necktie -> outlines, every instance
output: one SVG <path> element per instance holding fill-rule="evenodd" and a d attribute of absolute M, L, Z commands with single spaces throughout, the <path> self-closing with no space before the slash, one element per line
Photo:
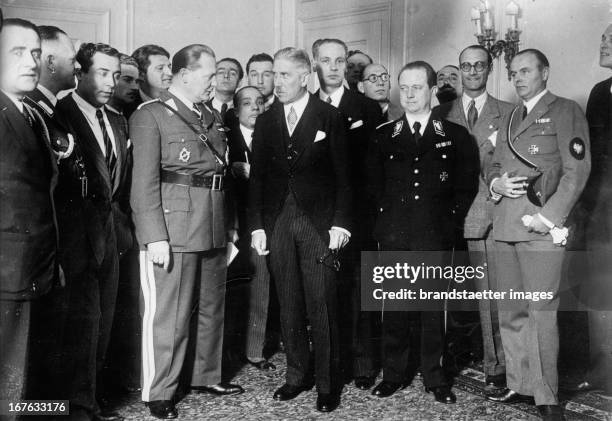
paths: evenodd
<path fill-rule="evenodd" d="M 192 110 L 196 116 L 201 125 L 202 122 L 202 117 L 203 115 L 201 110 L 198 104 L 194 103 L 193 106 Z"/>
<path fill-rule="evenodd" d="M 31 128 L 34 128 L 34 121 L 32 115 L 27 107 L 28 106 L 22 103 L 23 109 L 22 108 L 22 113 L 26 121 Z"/>
<path fill-rule="evenodd" d="M 523 105 L 522 110 L 522 117 L 521 121 L 525 120 L 525 119 L 527 115 L 528 114 L 527 109 L 525 105 Z"/>
<path fill-rule="evenodd" d="M 468 108 L 468 124 L 470 131 L 472 130 L 478 118 L 478 112 L 475 105 L 475 100 L 471 100 L 471 101 Z"/>
<path fill-rule="evenodd" d="M 221 116 L 224 119 L 228 109 L 228 107 L 227 103 L 223 103 L 221 107 L 221 112 L 220 110 Z"/>
<path fill-rule="evenodd" d="M 297 122 L 297 114 L 293 106 L 291 106 L 289 113 L 287 117 L 288 127 L 291 135 L 293 131 Z"/>
<path fill-rule="evenodd" d="M 417 121 L 413 124 L 414 135 L 413 133 L 414 138 L 418 145 L 418 142 L 421 138 L 422 137 L 420 133 L 421 123 Z"/>
<path fill-rule="evenodd" d="M 331 104 L 332 102 L 332 100 L 330 96 L 328 96 L 326 100 L 327 103 Z"/>
<path fill-rule="evenodd" d="M 114 153 L 112 143 L 106 127 L 101 109 L 97 109 L 96 111 L 96 115 L 99 124 L 102 131 L 103 138 L 106 154 L 106 162 L 108 167 L 111 180 L 111 183 L 114 183 L 116 162 L 116 157 Z"/>

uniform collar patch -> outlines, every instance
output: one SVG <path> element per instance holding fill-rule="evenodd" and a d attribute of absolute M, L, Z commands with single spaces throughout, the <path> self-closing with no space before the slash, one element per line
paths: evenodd
<path fill-rule="evenodd" d="M 401 130 L 402 132 L 403 125 L 403 121 L 401 120 L 395 124 L 393 132 L 391 137 L 393 138 L 400 134 Z"/>
<path fill-rule="evenodd" d="M 435 133 L 439 135 L 444 137 L 445 135 L 445 131 L 444 133 L 442 122 L 438 120 L 434 120 L 432 121 Z"/>
<path fill-rule="evenodd" d="M 176 104 L 173 98 L 171 98 L 167 100 L 166 99 L 165 103 L 172 108 L 177 111 L 178 111 L 177 105 Z M 171 115 L 173 114 L 170 110 L 166 110 L 170 116 Z"/>

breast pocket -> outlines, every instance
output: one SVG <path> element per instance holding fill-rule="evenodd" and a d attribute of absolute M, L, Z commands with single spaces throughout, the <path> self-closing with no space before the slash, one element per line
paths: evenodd
<path fill-rule="evenodd" d="M 176 163 L 179 165 L 187 164 L 199 154 L 198 152 L 202 142 L 200 140 L 196 139 L 194 134 L 189 134 L 183 133 L 181 134 L 169 135 L 167 138 L 167 142 L 168 146 L 166 159 L 170 162 Z"/>

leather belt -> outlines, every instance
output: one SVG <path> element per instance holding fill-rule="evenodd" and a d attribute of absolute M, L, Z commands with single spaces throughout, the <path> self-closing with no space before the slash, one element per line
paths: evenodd
<path fill-rule="evenodd" d="M 183 174 L 166 170 L 161 170 L 161 181 L 163 182 L 194 187 L 199 187 L 208 188 L 214 191 L 219 191 L 224 189 L 224 176 L 221 174 L 215 174 L 211 176 L 205 176 L 193 174 Z"/>

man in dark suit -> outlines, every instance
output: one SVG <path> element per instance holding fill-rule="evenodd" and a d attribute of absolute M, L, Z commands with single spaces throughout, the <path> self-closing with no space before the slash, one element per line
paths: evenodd
<path fill-rule="evenodd" d="M 236 116 L 234 110 L 233 98 L 244 76 L 244 71 L 239 61 L 231 57 L 227 57 L 217 61 L 216 80 L 216 84 L 214 96 L 206 104 L 209 108 L 214 109 L 219 112 L 225 124 L 230 126 L 235 124 Z"/>
<path fill-rule="evenodd" d="M 551 233 L 561 232 L 567 218 L 583 189 L 590 171 L 590 151 L 587 121 L 578 105 L 573 101 L 553 95 L 546 88 L 549 72 L 549 62 L 540 50 L 528 49 L 518 53 L 511 62 L 512 80 L 522 103 L 504 120 L 496 148 L 487 175 L 487 182 L 495 201 L 492 236 L 495 241 L 495 252 L 499 290 L 506 291 L 545 292 L 551 296 L 535 301 L 528 300 L 516 301 L 499 311 L 500 328 L 506 359 L 507 388 L 497 394 L 486 396 L 489 400 L 506 403 L 522 401 L 535 402 L 543 419 L 563 419 L 563 408 L 559 406 L 557 362 L 559 347 L 557 316 L 560 283 L 565 249 L 562 238 L 555 241 Z M 547 185 L 542 188 L 529 184 L 537 174 L 533 167 L 538 168 Z"/>
<path fill-rule="evenodd" d="M 247 212 L 248 182 L 250 175 L 250 164 L 252 160 L 252 136 L 257 117 L 264 111 L 264 98 L 258 89 L 252 86 L 242 87 L 237 91 L 234 100 L 234 108 L 237 118 L 236 123 L 230 129 L 228 136 L 229 160 L 234 181 L 233 186 L 233 193 L 238 217 L 239 235 L 239 248 L 241 253 L 248 257 L 247 272 L 251 278 L 249 285 L 245 353 L 248 362 L 260 370 L 266 371 L 275 369 L 274 364 L 268 361 L 263 355 L 270 300 L 270 277 L 266 256 L 260 256 L 255 250 L 250 247 L 250 234 L 247 223 Z"/>
<path fill-rule="evenodd" d="M 269 54 L 262 53 L 252 55 L 246 65 L 246 75 L 248 79 L 248 84 L 257 88 L 264 97 L 264 108 L 266 112 L 275 101 L 274 88 L 273 59 Z"/>
<path fill-rule="evenodd" d="M 368 174 L 368 189 L 377 200 L 378 212 L 374 233 L 382 251 L 437 251 L 439 256 L 446 256 L 455 246 L 456 232 L 463 224 L 463 220 L 478 190 L 478 152 L 466 129 L 443 119 L 436 110 L 431 110 L 431 99 L 436 90 L 434 71 L 427 62 L 417 61 L 405 65 L 399 74 L 400 99 L 405 115 L 400 119 L 378 127 L 369 155 Z M 437 401 L 448 404 L 456 401 L 442 363 L 445 345 L 444 312 L 432 310 L 416 313 L 407 311 L 385 311 L 383 317 L 383 380 L 372 392 L 375 396 L 388 397 L 407 384 L 411 338 L 410 332 L 416 317 L 420 317 L 420 365 L 426 392 L 433 392 Z M 445 266 L 451 262 L 444 260 Z"/>
<path fill-rule="evenodd" d="M 339 361 L 337 307 L 337 289 L 332 265 L 335 252 L 344 246 L 349 240 L 351 190 L 347 140 L 340 113 L 333 108 L 308 93 L 306 89 L 311 67 L 307 52 L 289 47 L 276 52 L 274 65 L 275 91 L 280 103 L 258 117 L 254 132 L 248 214 L 253 246 L 260 255 L 267 254 L 269 248 L 271 271 L 276 283 L 279 298 L 281 325 L 287 358 L 286 383 L 273 394 L 275 400 L 291 400 L 312 386 L 312 376 L 314 371 L 318 393 L 317 410 L 325 412 L 333 411 L 339 405 L 342 383 L 339 374 Z M 315 367 L 311 367 L 306 318 L 311 323 Z"/>
<path fill-rule="evenodd" d="M 363 72 L 366 66 L 373 63 L 373 61 L 371 57 L 365 53 L 359 50 L 347 51 L 346 63 L 347 61 L 346 76 L 347 84 L 351 90 L 357 91 L 357 85 L 363 78 Z"/>
<path fill-rule="evenodd" d="M 225 129 L 219 114 L 202 104 L 207 101 L 214 86 L 215 70 L 215 54 L 207 45 L 193 44 L 180 49 L 172 58 L 173 80 L 171 86 L 159 99 L 142 104 L 130 119 L 130 134 L 135 146 L 131 201 L 140 251 L 141 285 L 144 298 L 142 361 L 142 398 L 153 416 L 164 419 L 177 418 L 177 412 L 173 402 L 190 340 L 195 344 L 195 359 L 189 378 L 192 390 L 218 395 L 243 393 L 241 386 L 221 382 L 221 369 L 225 305 L 226 257 L 227 241 L 233 241 L 234 220 L 226 207 L 226 194 L 224 185 L 225 159 L 227 149 Z M 197 327 L 194 335 L 190 335 L 190 320 L 195 313 Z"/>
<path fill-rule="evenodd" d="M 402 117 L 403 111 L 399 106 L 391 102 L 389 97 L 391 88 L 390 83 L 391 76 L 383 65 L 378 63 L 374 63 L 367 66 L 363 72 L 363 77 L 357 86 L 359 91 L 369 98 L 377 102 L 381 108 L 383 121 L 392 121 Z"/>
<path fill-rule="evenodd" d="M 612 286 L 608 279 L 612 270 L 609 257 L 612 253 L 612 101 L 612 77 L 594 85 L 589 97 L 586 112 L 589 128 L 591 144 L 592 168 L 589 179 L 580 200 L 579 206 L 583 208 L 586 221 L 586 244 L 589 272 L 581 287 L 581 293 L 585 298 L 588 305 L 590 364 L 586 377 L 573 387 L 574 391 L 603 390 L 606 395 L 612 395 Z M 602 35 L 600 46 L 600 67 L 612 69 L 612 25 L 609 25 Z"/>
<path fill-rule="evenodd" d="M 376 102 L 344 87 L 347 61 L 347 47 L 343 41 L 336 39 L 319 39 L 313 43 L 312 52 L 321 89 L 316 94 L 322 100 L 337 108 L 342 115 L 349 146 L 348 158 L 351 163 L 351 179 L 354 205 L 352 239 L 345 251 L 339 276 L 341 294 L 339 298 L 341 325 L 349 327 L 341 330 L 341 352 L 352 357 L 343 359 L 342 363 L 347 365 L 342 367 L 345 380 L 349 380 L 354 377 L 356 386 L 364 391 L 372 386 L 378 370 L 374 366 L 373 360 L 375 352 L 374 333 L 377 313 L 360 311 L 361 302 L 360 271 L 360 253 L 364 250 L 376 250 L 376 245 L 371 235 L 374 216 L 373 204 L 367 199 L 363 186 L 365 182 L 365 163 L 368 141 L 376 126 L 382 122 L 382 111 Z"/>
<path fill-rule="evenodd" d="M 458 67 L 454 65 L 448 65 L 441 68 L 437 73 L 437 85 L 438 89 L 436 96 L 440 104 L 455 100 L 459 95 L 462 90 L 461 85 L 461 80 Z"/>
<path fill-rule="evenodd" d="M 493 258 L 494 241 L 489 236 L 492 225 L 493 204 L 484 177 L 491 160 L 503 118 L 509 114 L 513 108 L 511 104 L 497 99 L 488 94 L 486 90 L 487 80 L 493 66 L 491 54 L 480 45 L 473 45 L 464 49 L 459 56 L 463 93 L 456 100 L 439 105 L 439 112 L 447 120 L 467 128 L 471 135 L 471 139 L 479 148 L 481 175 L 479 185 L 479 191 L 466 216 L 462 234 L 467 241 L 471 265 L 486 267 L 486 277 L 475 279 L 476 288 L 480 291 L 497 289 L 495 262 Z M 505 387 L 505 361 L 499 328 L 497 309 L 494 302 L 487 300 L 480 300 L 478 304 L 483 343 L 484 369 L 487 391 Z"/>
<path fill-rule="evenodd" d="M 58 277 L 56 258 L 58 237 L 53 196 L 57 178 L 57 167 L 43 119 L 36 111 L 23 102 L 24 95 L 35 89 L 39 78 L 40 67 L 41 43 L 37 28 L 30 22 L 19 19 L 5 19 L 0 36 L 0 141 L 2 149 L 0 156 L 0 377 L 0 399 L 15 402 L 24 399 L 28 359 L 31 307 L 33 301 L 50 290 Z M 15 418 L 7 414 L 8 419 Z"/>
<path fill-rule="evenodd" d="M 67 338 L 66 345 L 75 358 L 67 364 L 67 381 L 70 385 L 69 397 L 72 407 L 98 417 L 99 409 L 96 399 L 100 378 L 99 373 L 103 366 L 114 316 L 118 281 L 118 259 L 133 243 L 126 184 L 130 171 L 130 158 L 127 141 L 127 125 L 123 117 L 106 110 L 104 106 L 111 97 L 120 73 L 119 52 L 106 44 L 85 43 L 79 49 L 76 58 L 82 68 L 78 73 L 78 85 L 74 92 L 57 103 L 57 111 L 71 122 L 81 148 L 88 173 L 88 193 L 91 198 L 92 210 L 88 213 L 87 230 L 94 256 L 88 263 L 88 271 L 81 283 L 82 288 L 80 298 L 72 297 L 70 305 L 76 315 L 71 325 L 75 334 Z"/>
<path fill-rule="evenodd" d="M 129 119 L 131 115 L 141 103 L 160 97 L 161 92 L 168 90 L 172 79 L 172 74 L 170 66 L 170 55 L 167 50 L 160 46 L 151 44 L 147 44 L 138 48 L 132 53 L 132 57 L 137 61 L 139 72 L 139 95 L 134 102 L 125 107 L 124 112 L 125 117 Z"/>

